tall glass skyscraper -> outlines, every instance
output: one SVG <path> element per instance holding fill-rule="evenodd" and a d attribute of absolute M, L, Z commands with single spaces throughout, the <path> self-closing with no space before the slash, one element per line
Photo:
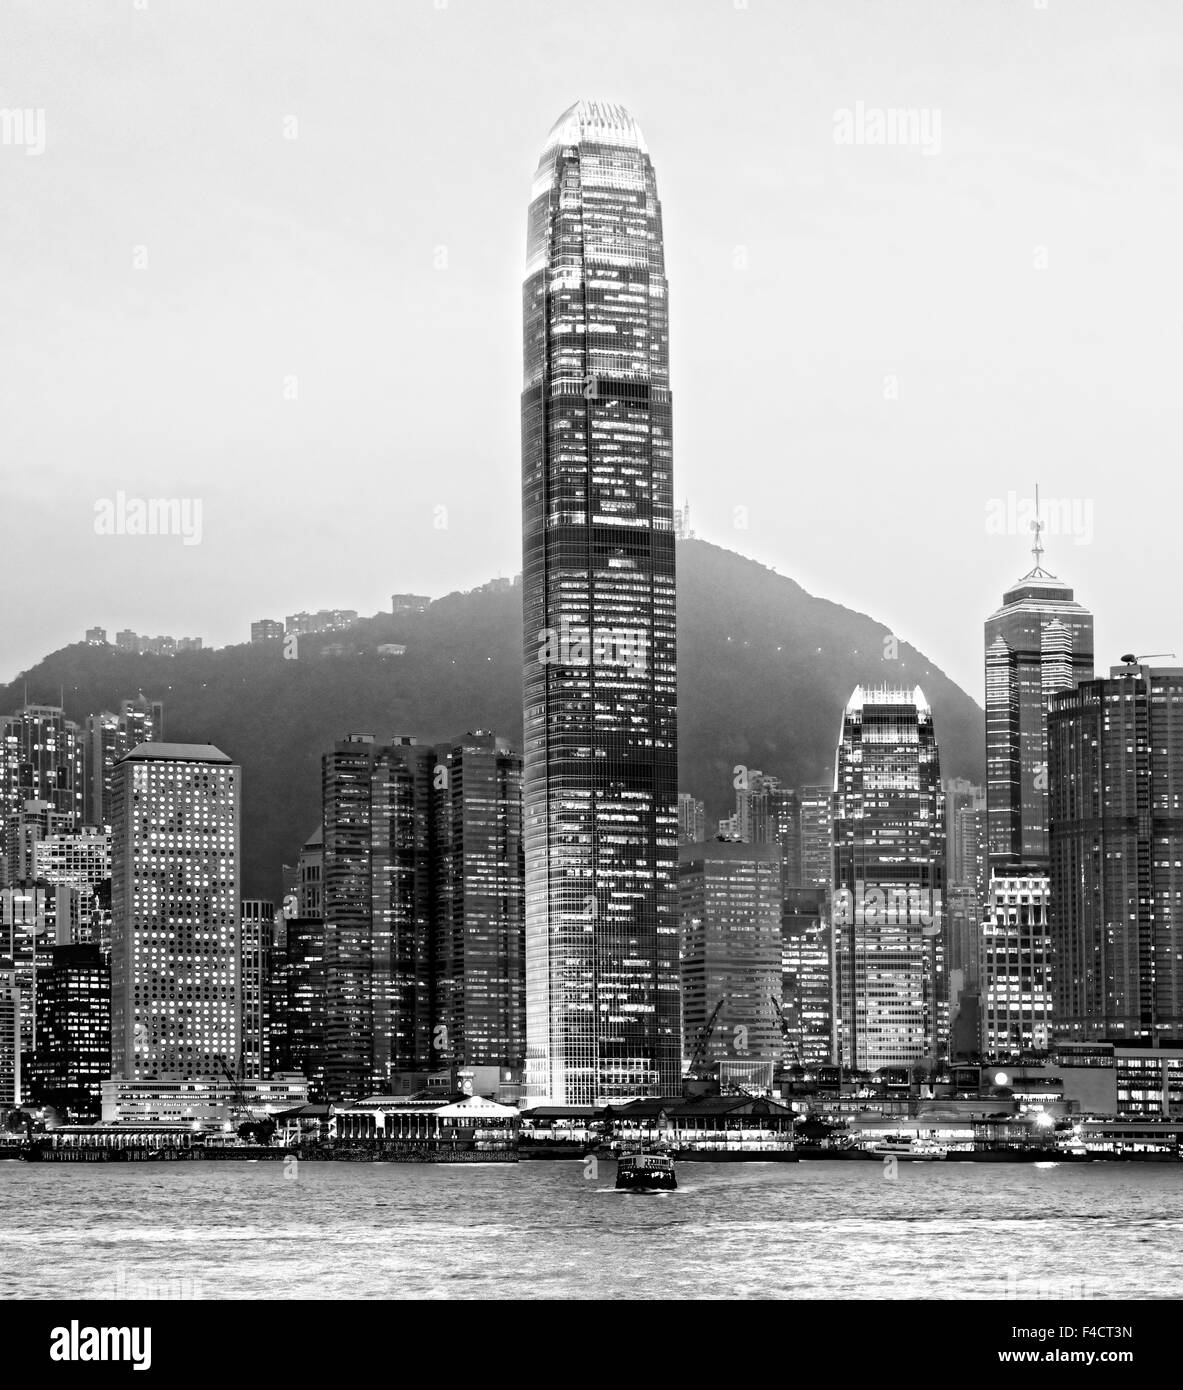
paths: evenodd
<path fill-rule="evenodd" d="M 1073 589 L 1042 567 L 1038 525 L 1033 550 L 1035 566 L 1004 594 L 1003 606 L 985 622 L 988 892 L 983 914 L 981 971 L 983 1052 L 1003 1054 L 1049 1043 L 1054 970 L 1049 934 L 1049 915 L 1054 916 L 1054 890 L 1049 881 L 1049 705 L 1059 692 L 1070 692 L 1093 675 L 1093 616 L 1074 599 Z"/>
<path fill-rule="evenodd" d="M 986 620 L 985 628 L 988 853 L 991 869 L 1004 873 L 1022 864 L 1046 867 L 1049 850 L 1048 831 L 1047 705 L 1052 695 L 1093 677 L 1093 618 L 1074 598 L 1072 588 L 1042 568 L 1038 532 L 1034 549 L 1035 566 L 1003 595 L 1003 606 Z"/>
<path fill-rule="evenodd" d="M 661 212 L 653 167 L 640 131 L 627 110 L 612 104 L 581 101 L 562 114 L 546 139 L 531 192 L 524 287 L 524 377 L 522 425 L 527 1033 L 527 1095 L 531 1100 L 573 1104 L 678 1093 L 681 1049 L 678 946 L 675 568 L 667 298 Z"/>
<path fill-rule="evenodd" d="M 836 760 L 833 836 L 833 915 L 838 986 L 840 1056 L 844 1065 L 866 1071 L 936 1060 L 944 1046 L 947 1009 L 944 974 L 943 899 L 945 859 L 944 802 L 932 714 L 921 689 L 856 688 L 846 708 Z"/>
<path fill-rule="evenodd" d="M 1178 1037 L 1183 1028 L 1183 678 L 1183 667 L 1152 668 L 1135 659 L 1052 699 L 1049 719 L 1052 827 L 1051 840 L 1051 937 L 1054 950 L 1054 1024 L 1063 1041 Z"/>
<path fill-rule="evenodd" d="M 241 768 L 215 746 L 151 742 L 134 749 L 115 766 L 112 781 L 112 861 L 111 1036 L 112 1076 L 129 1080 L 168 1075 L 189 1079 L 218 1077 L 224 1058 L 232 1069 L 237 1065 L 241 1038 L 240 891 Z"/>

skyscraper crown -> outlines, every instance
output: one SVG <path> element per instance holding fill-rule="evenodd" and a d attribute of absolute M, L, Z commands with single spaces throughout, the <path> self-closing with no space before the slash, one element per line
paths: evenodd
<path fill-rule="evenodd" d="M 579 100 L 560 116 L 551 129 L 544 147 L 544 153 L 557 146 L 569 146 L 585 143 L 622 146 L 647 153 L 647 147 L 639 127 L 627 109 L 616 103 L 591 100 Z"/>

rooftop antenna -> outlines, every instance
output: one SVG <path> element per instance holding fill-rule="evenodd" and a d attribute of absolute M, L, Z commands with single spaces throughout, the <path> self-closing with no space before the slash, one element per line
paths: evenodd
<path fill-rule="evenodd" d="M 1039 499 L 1039 487 L 1038 482 L 1035 487 L 1035 519 L 1031 524 L 1034 535 L 1033 553 L 1035 560 L 1035 567 L 1037 571 L 1041 568 L 1040 559 L 1043 552 L 1043 548 L 1040 542 L 1040 534 L 1044 527 L 1041 517 Z"/>

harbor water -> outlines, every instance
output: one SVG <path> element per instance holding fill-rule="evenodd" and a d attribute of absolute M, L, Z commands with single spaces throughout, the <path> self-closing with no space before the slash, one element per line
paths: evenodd
<path fill-rule="evenodd" d="M 810 1163 L 680 1164 L 677 1192 L 646 1195 L 614 1192 L 615 1162 L 602 1160 L 456 1166 L 290 1162 L 53 1164 L 0 1161 L 0 1196 L 6 1212 L 0 1295 L 6 1298 L 663 1298 L 1163 1298 L 1183 1294 L 1183 1164 L 946 1164 Z"/>

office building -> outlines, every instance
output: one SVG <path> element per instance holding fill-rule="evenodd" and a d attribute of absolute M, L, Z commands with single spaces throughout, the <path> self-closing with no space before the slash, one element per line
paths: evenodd
<path fill-rule="evenodd" d="M 1052 699 L 1049 719 L 1051 832 L 1051 923 L 1055 957 L 1055 1026 L 1062 1040 L 1136 1041 L 1183 1035 L 1183 696 L 1183 668 L 1154 668 L 1133 660 Z"/>
<path fill-rule="evenodd" d="M 20 1106 L 23 1102 L 21 1059 L 21 1000 L 12 961 L 0 955 L 0 1112 Z"/>
<path fill-rule="evenodd" d="M 431 906 L 434 922 L 431 968 L 433 1046 L 442 1059 L 464 1066 L 522 1067 L 525 1056 L 524 872 L 521 815 L 521 756 L 491 733 L 475 732 L 437 748 L 433 771 L 434 829 Z"/>
<path fill-rule="evenodd" d="M 833 869 L 833 786 L 829 784 L 813 784 L 802 787 L 799 795 L 801 852 L 800 888 L 831 888 Z"/>
<path fill-rule="evenodd" d="M 982 929 L 981 948 L 983 985 L 981 999 L 982 1055 L 999 1060 L 1049 1049 L 1052 1041 L 1052 939 L 1050 934 L 1048 878 L 1028 870 L 1011 876 L 999 875 L 990 879 L 990 901 Z"/>
<path fill-rule="evenodd" d="M 101 1112 L 102 1085 L 111 1073 L 110 967 L 97 944 L 55 946 L 50 949 L 47 967 L 37 972 L 37 1045 L 30 1070 L 39 1103 L 53 1105 L 72 1118 L 97 1120 Z"/>
<path fill-rule="evenodd" d="M 225 1062 L 236 1068 L 241 1044 L 241 1001 L 239 913 L 241 869 L 241 769 L 215 746 L 160 743 L 144 743 L 125 756 L 114 768 L 112 818 L 112 1076 L 132 1079 L 169 1075 L 195 1079 L 219 1075 Z"/>
<path fill-rule="evenodd" d="M 661 212 L 653 166 L 636 121 L 620 106 L 582 100 L 560 115 L 545 143 L 531 190 L 525 271 L 522 442 L 524 665 L 524 769 L 527 965 L 527 1093 L 532 1103 L 587 1104 L 677 1093 L 680 1065 L 677 855 L 676 615 L 668 308 Z"/>
<path fill-rule="evenodd" d="M 945 825 L 938 752 L 931 711 L 921 689 L 856 688 L 845 711 L 836 761 L 834 820 L 833 915 L 838 992 L 840 1060 L 846 1067 L 864 1071 L 911 1065 L 933 1066 L 946 1046 L 947 994 L 943 961 Z"/>
<path fill-rule="evenodd" d="M 477 731 L 434 748 L 403 736 L 381 744 L 368 734 L 341 740 L 323 760 L 323 839 L 324 1059 L 325 1086 L 330 1096 L 356 1099 L 375 1091 L 388 1092 L 399 1073 L 495 1064 L 521 1068 L 524 1054 L 524 877 L 521 842 L 520 756 L 492 734 Z M 290 970 L 293 922 L 287 922 Z"/>
<path fill-rule="evenodd" d="M 273 901 L 260 899 L 243 899 L 240 904 L 240 948 L 241 1034 L 240 1053 L 242 1073 L 245 1077 L 262 1077 L 268 1074 L 268 1037 L 270 1022 L 272 955 L 276 910 Z"/>
<path fill-rule="evenodd" d="M 770 1090 L 774 1073 L 782 1063 L 784 1047 L 777 1008 L 782 992 L 781 876 L 779 848 L 774 844 L 713 841 L 680 848 L 679 893 L 682 929 L 682 975 L 683 1033 L 688 1061 L 692 1059 L 696 1041 L 713 1019 L 713 1027 L 694 1072 L 740 1083 L 746 1089 Z"/>
<path fill-rule="evenodd" d="M 785 1065 L 798 1065 L 808 1070 L 832 1064 L 835 1054 L 835 1037 L 833 928 L 829 919 L 828 894 L 824 888 L 799 888 L 786 890 L 782 906 L 782 983 L 781 1006 Z"/>
<path fill-rule="evenodd" d="M 988 853 L 991 873 L 1028 864 L 1045 870 L 1049 854 L 1048 808 L 1047 703 L 1052 695 L 1093 677 L 1093 616 L 1074 599 L 1072 588 L 1041 567 L 1042 550 L 1037 529 L 1033 551 L 1036 565 L 1003 595 L 1003 605 L 985 622 Z"/>

